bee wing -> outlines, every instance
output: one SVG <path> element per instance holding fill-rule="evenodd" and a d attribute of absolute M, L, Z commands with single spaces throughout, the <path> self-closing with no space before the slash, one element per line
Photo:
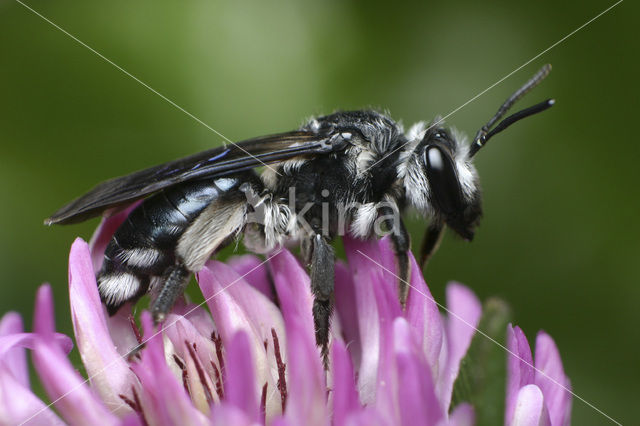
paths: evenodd
<path fill-rule="evenodd" d="M 111 208 L 125 205 L 158 191 L 176 184 L 200 178 L 223 176 L 300 156 L 316 154 L 329 153 L 344 148 L 345 144 L 343 139 L 305 131 L 295 131 L 246 140 L 226 147 L 219 147 L 153 167 L 102 182 L 85 194 L 61 208 L 44 222 L 48 225 L 77 223 L 98 215 Z"/>

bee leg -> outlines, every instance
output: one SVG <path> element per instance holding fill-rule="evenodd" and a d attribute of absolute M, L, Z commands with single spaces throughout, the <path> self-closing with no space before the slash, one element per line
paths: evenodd
<path fill-rule="evenodd" d="M 404 310 L 405 307 L 409 289 L 410 267 L 408 253 L 410 249 L 410 236 L 402 220 L 400 219 L 397 224 L 397 226 L 391 226 L 388 224 L 390 230 L 392 231 L 391 238 L 397 266 L 398 276 L 398 294 L 401 305 Z"/>
<path fill-rule="evenodd" d="M 314 296 L 313 310 L 313 314 L 316 338 L 317 345 L 321 347 L 321 351 L 325 368 L 328 368 L 328 345 L 330 321 L 330 317 L 333 309 L 334 276 L 334 252 L 333 248 L 326 239 L 319 234 L 315 234 L 309 244 L 311 251 L 310 256 L 310 267 L 311 289 Z"/>
<path fill-rule="evenodd" d="M 438 249 L 444 233 L 444 224 L 438 220 L 434 220 L 426 230 L 422 241 L 420 259 L 420 265 L 422 269 L 424 269 L 429 260 Z"/>
<path fill-rule="evenodd" d="M 127 299 L 123 299 L 115 303 L 109 300 L 106 300 L 101 293 L 101 298 L 106 307 L 109 316 L 114 316 L 118 311 L 125 303 L 130 302 L 134 305 L 140 297 L 142 297 L 148 291 L 149 285 L 150 280 L 148 276 L 138 276 L 140 283 L 139 289 L 137 291 L 133 296 Z"/>
<path fill-rule="evenodd" d="M 182 295 L 191 278 L 191 272 L 181 263 L 177 263 L 169 267 L 166 272 L 164 281 L 158 284 L 159 289 L 156 290 L 157 294 L 151 305 L 151 312 L 155 325 L 163 322 L 166 316 L 172 308 L 178 297 Z"/>

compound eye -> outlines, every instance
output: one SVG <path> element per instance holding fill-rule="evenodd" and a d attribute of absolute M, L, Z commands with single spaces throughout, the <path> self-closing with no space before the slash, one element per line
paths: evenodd
<path fill-rule="evenodd" d="M 443 213 L 449 214 L 462 213 L 463 209 L 462 193 L 458 178 L 451 157 L 443 151 L 440 147 L 431 145 L 426 148 L 424 156 L 427 177 L 433 196 L 432 198 Z"/>

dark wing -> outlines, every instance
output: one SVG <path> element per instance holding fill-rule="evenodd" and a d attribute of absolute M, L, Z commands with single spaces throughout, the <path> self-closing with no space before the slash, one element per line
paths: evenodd
<path fill-rule="evenodd" d="M 45 221 L 46 225 L 76 223 L 98 215 L 113 207 L 124 205 L 170 186 L 197 178 L 222 176 L 304 155 L 328 153 L 345 148 L 345 142 L 343 138 L 304 131 L 294 131 L 285 133 L 251 139 L 227 146 L 212 149 L 180 159 L 123 176 L 111 179 L 101 183 L 87 193 L 61 208 Z"/>

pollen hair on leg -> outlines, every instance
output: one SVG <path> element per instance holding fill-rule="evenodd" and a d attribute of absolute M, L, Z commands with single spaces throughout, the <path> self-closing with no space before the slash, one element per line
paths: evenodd
<path fill-rule="evenodd" d="M 134 297 L 139 291 L 141 283 L 138 277 L 129 273 L 114 273 L 112 274 L 103 275 L 98 278 L 98 287 L 101 297 L 107 306 L 116 306 L 121 304 Z"/>

